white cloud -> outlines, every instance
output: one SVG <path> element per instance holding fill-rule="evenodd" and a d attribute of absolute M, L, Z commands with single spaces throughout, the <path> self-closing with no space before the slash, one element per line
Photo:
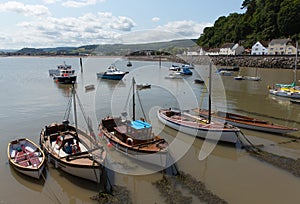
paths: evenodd
<path fill-rule="evenodd" d="M 44 3 L 48 4 L 52 4 L 57 2 L 61 0 L 43 0 Z"/>
<path fill-rule="evenodd" d="M 198 23 L 193 21 L 189 21 L 183 20 L 185 21 L 176 21 L 167 23 L 166 25 L 160 26 L 157 27 L 158 30 L 162 30 L 175 33 L 182 36 L 186 38 L 198 38 L 203 31 L 204 28 L 207 27 L 214 25 L 210 23 Z"/>
<path fill-rule="evenodd" d="M 78 46 L 88 44 L 93 44 L 114 43 L 115 41 L 122 33 L 130 31 L 135 27 L 135 22 L 130 18 L 122 16 L 113 16 L 112 13 L 98 13 L 96 14 L 88 13 L 77 18 L 73 17 L 57 18 L 51 17 L 41 18 L 33 21 L 23 22 L 16 25 L 20 28 L 18 34 L 9 36 L 13 39 L 8 47 L 16 47 L 15 45 L 19 44 L 23 47 L 35 47 L 68 46 Z"/>
<path fill-rule="evenodd" d="M 47 7 L 46 7 L 42 5 L 26 5 L 20 2 L 12 1 L 8 1 L 10 2 L 7 2 L 0 4 L 0 12 L 13 12 L 26 15 L 27 16 L 46 16 L 51 14 Z"/>
<path fill-rule="evenodd" d="M 63 6 L 68 7 L 76 7 L 74 8 L 83 7 L 85 6 L 97 4 L 99 2 L 103 2 L 106 0 L 69 0 L 67 1 L 62 3 Z"/>
<path fill-rule="evenodd" d="M 153 22 L 157 22 L 161 20 L 160 19 L 159 17 L 153 17 L 152 20 Z"/>

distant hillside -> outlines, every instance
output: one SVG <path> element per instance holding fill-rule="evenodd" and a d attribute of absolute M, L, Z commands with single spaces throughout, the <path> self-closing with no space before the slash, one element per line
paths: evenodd
<path fill-rule="evenodd" d="M 78 47 L 67 47 L 45 48 L 41 48 L 37 49 L 33 48 L 24 48 L 15 52 L 16 53 L 10 53 L 10 55 L 69 55 L 95 55 L 110 56 L 108 55 L 122 56 L 127 55 L 131 53 L 143 50 L 153 50 L 171 53 L 172 54 L 176 54 L 181 53 L 188 48 L 191 48 L 197 46 L 195 38 L 191 40 L 175 40 L 167 42 L 146 43 L 142 44 L 115 44 L 93 45 L 86 45 Z"/>
<path fill-rule="evenodd" d="M 242 0 L 241 9 L 246 9 L 246 13 L 242 14 L 233 13 L 226 17 L 222 16 L 216 20 L 213 27 L 206 27 L 197 42 L 200 46 L 212 48 L 214 47 L 218 47 L 227 42 L 241 43 L 246 47 L 250 47 L 259 40 L 263 40 L 265 41 L 278 38 L 286 38 L 290 37 L 294 41 L 300 38 L 300 0 Z"/>

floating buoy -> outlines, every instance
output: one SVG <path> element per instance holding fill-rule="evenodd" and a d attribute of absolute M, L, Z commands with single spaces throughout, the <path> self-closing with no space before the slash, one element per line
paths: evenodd
<path fill-rule="evenodd" d="M 111 148 L 113 145 L 109 142 L 108 144 L 107 142 L 107 147 Z"/>

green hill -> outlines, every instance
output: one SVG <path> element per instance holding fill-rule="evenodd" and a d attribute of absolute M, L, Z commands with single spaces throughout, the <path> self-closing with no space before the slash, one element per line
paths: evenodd
<path fill-rule="evenodd" d="M 300 35 L 300 0 L 244 0 L 241 5 L 241 9 L 245 10 L 244 14 L 233 13 L 226 17 L 224 16 L 218 18 L 215 22 L 213 27 L 206 27 L 197 42 L 200 46 L 212 48 L 214 47 L 218 47 L 227 42 L 241 43 L 246 47 L 250 47 L 259 40 L 263 40 L 265 41 L 278 38 L 285 38 L 289 37 L 293 40 L 299 39 Z"/>

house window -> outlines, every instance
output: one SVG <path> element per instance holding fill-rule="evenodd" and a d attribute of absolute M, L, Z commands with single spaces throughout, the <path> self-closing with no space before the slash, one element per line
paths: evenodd
<path fill-rule="evenodd" d="M 255 51 L 258 51 L 258 48 L 255 48 Z"/>

